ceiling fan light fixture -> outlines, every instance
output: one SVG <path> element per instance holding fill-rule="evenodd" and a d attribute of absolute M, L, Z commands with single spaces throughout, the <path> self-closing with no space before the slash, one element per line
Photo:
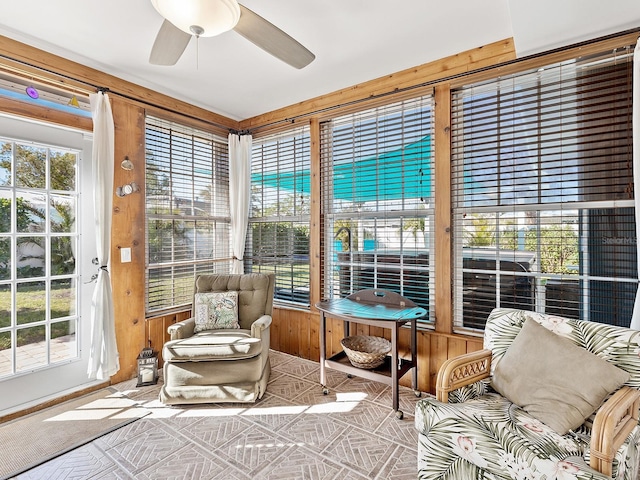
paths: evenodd
<path fill-rule="evenodd" d="M 240 7 L 236 0 L 151 0 L 152 5 L 165 19 L 184 32 L 191 34 L 202 31 L 198 36 L 209 37 L 218 35 L 234 28 L 240 18 Z"/>

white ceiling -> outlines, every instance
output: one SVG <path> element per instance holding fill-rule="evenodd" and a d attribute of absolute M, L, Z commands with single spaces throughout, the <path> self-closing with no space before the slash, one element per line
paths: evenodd
<path fill-rule="evenodd" d="M 287 32 L 316 54 L 316 60 L 303 70 L 297 70 L 268 55 L 233 31 L 215 37 L 192 40 L 181 59 L 172 67 L 153 66 L 148 63 L 149 53 L 162 19 L 148 0 L 0 0 L 0 34 L 67 58 L 237 120 L 241 120 L 408 68 L 513 36 L 519 56 L 640 26 L 640 1 L 636 0 L 412 0 L 318 0 L 314 2 L 295 0 L 241 0 L 243 4 Z"/>

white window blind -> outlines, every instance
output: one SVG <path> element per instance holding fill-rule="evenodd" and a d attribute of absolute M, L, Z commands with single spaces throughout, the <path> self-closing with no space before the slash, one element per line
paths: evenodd
<path fill-rule="evenodd" d="M 377 288 L 390 290 L 405 296 L 433 313 L 430 294 L 433 290 L 433 262 L 428 261 L 433 248 L 433 96 L 424 97 L 337 118 L 321 125 L 322 193 L 322 206 L 324 217 L 324 248 L 323 296 L 327 298 L 344 297 L 360 289 Z"/>
<path fill-rule="evenodd" d="M 310 201 L 310 140 L 308 128 L 304 127 L 267 137 L 254 139 L 252 153 L 252 190 L 250 220 L 245 257 L 246 271 L 276 274 L 275 298 L 277 302 L 309 305 L 309 243 Z"/>
<path fill-rule="evenodd" d="M 230 232 L 228 170 L 228 144 L 226 139 L 216 137 L 208 133 L 148 116 L 146 123 L 146 172 L 147 260 L 147 292 L 146 305 L 147 313 L 185 305 L 192 302 L 194 279 L 198 274 L 228 273 L 230 269 Z"/>
<path fill-rule="evenodd" d="M 629 325 L 637 283 L 635 223 L 633 206 L 631 114 L 631 50 L 624 48 L 613 52 L 572 60 L 458 89 L 453 94 L 452 129 L 455 243 L 455 316 L 457 328 L 482 329 L 489 311 L 495 307 L 513 307 L 619 325 Z"/>

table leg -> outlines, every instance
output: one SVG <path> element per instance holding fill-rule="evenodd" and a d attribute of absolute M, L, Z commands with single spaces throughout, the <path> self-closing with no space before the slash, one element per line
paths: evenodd
<path fill-rule="evenodd" d="M 403 416 L 403 413 L 399 409 L 399 381 L 398 374 L 399 376 L 398 365 L 398 347 L 399 325 L 397 321 L 391 331 L 392 354 L 391 363 L 392 405 L 393 409 L 396 413 L 396 415 L 400 420 Z"/>
<path fill-rule="evenodd" d="M 417 357 L 417 322 L 414 318 L 411 323 L 411 360 L 413 365 L 412 372 L 412 387 L 415 393 L 418 391 L 418 380 Z"/>
<path fill-rule="evenodd" d="M 320 352 L 320 382 L 323 389 L 323 393 L 328 393 L 328 390 L 326 388 L 326 374 L 325 370 L 326 348 L 326 320 L 325 313 L 321 311 L 320 318 L 320 343 L 319 348 Z"/>

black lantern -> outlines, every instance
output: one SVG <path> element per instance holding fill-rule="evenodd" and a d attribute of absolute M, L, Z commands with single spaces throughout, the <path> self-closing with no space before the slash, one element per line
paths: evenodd
<path fill-rule="evenodd" d="M 138 373 L 138 382 L 136 387 L 151 385 L 156 384 L 158 379 L 158 358 L 156 353 L 150 348 L 144 348 L 139 355 L 137 359 Z"/>

